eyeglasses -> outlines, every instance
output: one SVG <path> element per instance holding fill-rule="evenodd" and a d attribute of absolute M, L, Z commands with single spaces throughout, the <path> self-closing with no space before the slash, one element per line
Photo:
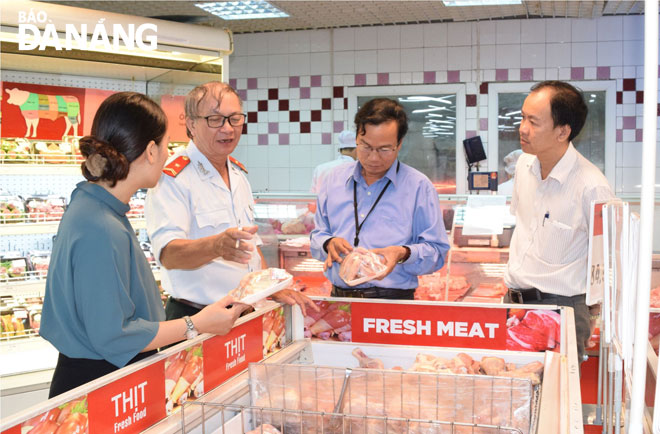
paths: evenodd
<path fill-rule="evenodd" d="M 219 115 L 212 115 L 204 117 L 200 116 L 195 118 L 201 119 L 205 119 L 209 128 L 219 128 L 223 127 L 227 119 L 231 127 L 238 127 L 242 126 L 245 122 L 246 118 L 246 114 L 240 113 L 227 116 Z"/>
<path fill-rule="evenodd" d="M 396 148 L 390 147 L 383 147 L 375 149 L 367 145 L 363 144 L 357 144 L 357 148 L 359 152 L 363 153 L 365 155 L 369 155 L 375 151 L 379 157 L 387 157 L 396 151 Z"/>

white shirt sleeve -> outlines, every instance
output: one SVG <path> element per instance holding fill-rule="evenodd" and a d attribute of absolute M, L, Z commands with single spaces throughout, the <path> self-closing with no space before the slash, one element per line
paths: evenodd
<path fill-rule="evenodd" d="M 192 211 L 189 206 L 189 201 L 185 189 L 179 188 L 174 178 L 163 174 L 157 186 L 148 191 L 145 206 L 145 211 L 148 234 L 156 260 L 160 263 L 160 255 L 162 250 L 167 244 L 176 239 L 188 239 L 191 225 Z"/>

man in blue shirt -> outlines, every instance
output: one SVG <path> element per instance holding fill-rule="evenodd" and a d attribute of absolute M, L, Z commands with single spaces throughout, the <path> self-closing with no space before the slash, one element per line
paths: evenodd
<path fill-rule="evenodd" d="M 313 257 L 324 262 L 325 275 L 333 285 L 332 295 L 342 297 L 413 299 L 418 282 L 417 276 L 434 272 L 443 266 L 449 246 L 436 191 L 428 178 L 417 170 L 397 160 L 402 141 L 408 129 L 407 117 L 403 107 L 394 100 L 379 98 L 367 102 L 355 116 L 358 161 L 340 166 L 327 175 L 325 182 L 318 193 L 314 229 L 311 234 L 311 249 Z M 339 276 L 339 268 L 344 256 L 357 246 L 363 247 L 383 256 L 387 265 L 386 274 L 377 281 L 372 281 L 350 288 Z"/>

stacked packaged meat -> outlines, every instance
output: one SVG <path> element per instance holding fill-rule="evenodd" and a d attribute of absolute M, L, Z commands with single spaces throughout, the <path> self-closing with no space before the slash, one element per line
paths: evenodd
<path fill-rule="evenodd" d="M 22 197 L 18 195 L 14 195 L 0 190 L 0 224 L 13 223 L 20 223 L 25 222 L 26 217 L 25 210 L 25 205 Z"/>
<path fill-rule="evenodd" d="M 18 138 L 13 140 L 7 139 L 2 139 L 0 143 L 0 163 L 24 163 L 30 160 L 33 153 L 31 143 L 27 140 L 23 138 Z"/>
<path fill-rule="evenodd" d="M 43 303 L 43 299 L 39 297 L 29 298 L 23 298 L 5 297 L 0 300 L 0 329 L 2 338 L 10 338 L 30 335 L 38 333 L 40 327 L 41 313 Z"/>
<path fill-rule="evenodd" d="M 35 142 L 34 147 L 37 161 L 47 163 L 56 164 L 71 163 L 72 147 L 70 143 L 64 142 Z"/>
<path fill-rule="evenodd" d="M 55 195 L 34 195 L 29 197 L 25 201 L 25 205 L 28 221 L 33 222 L 57 221 L 62 218 L 66 205 L 66 199 L 63 197 Z"/>
<path fill-rule="evenodd" d="M 129 218 L 140 218 L 144 217 L 144 209 L 146 197 L 146 189 L 141 189 L 136 192 L 129 201 L 129 206 L 130 208 L 126 215 Z"/>
<path fill-rule="evenodd" d="M 306 338 L 315 337 L 325 340 L 332 339 L 343 341 L 351 341 L 352 337 L 351 320 L 351 307 L 350 303 L 326 301 L 314 301 L 319 308 L 318 312 L 311 309 L 307 309 L 307 315 L 304 319 L 304 335 Z"/>
<path fill-rule="evenodd" d="M 497 357 L 484 357 L 478 362 L 462 352 L 450 359 L 419 353 L 411 369 L 405 370 L 398 366 L 384 366 L 380 360 L 369 358 L 360 348 L 354 348 L 353 353 L 361 367 L 350 369 L 312 365 L 251 364 L 249 368 L 252 406 L 313 412 L 309 413 L 283 412 L 262 413 L 257 423 L 266 423 L 289 432 L 335 432 L 332 427 L 340 432 L 365 433 L 405 432 L 430 433 L 440 432 L 440 422 L 444 423 L 448 432 L 464 433 L 481 432 L 479 428 L 454 426 L 452 432 L 449 423 L 497 425 L 529 433 L 532 425 L 532 410 L 535 388 L 543 371 L 543 363 L 535 362 L 520 366 L 505 361 Z M 326 416 L 320 413 L 340 413 L 348 416 Z"/>
<path fill-rule="evenodd" d="M 28 258 L 18 252 L 4 252 L 0 254 L 0 281 L 14 281 L 23 280 L 30 277 L 31 266 Z"/>

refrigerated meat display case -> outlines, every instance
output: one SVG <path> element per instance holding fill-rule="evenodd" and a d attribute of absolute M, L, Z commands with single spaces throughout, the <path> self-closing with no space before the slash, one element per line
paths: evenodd
<path fill-rule="evenodd" d="M 124 433 L 143 432 L 164 433 L 187 432 L 246 433 L 267 422 L 281 432 L 429 432 L 530 433 L 583 432 L 573 316 L 570 308 L 506 305 L 328 298 L 314 298 L 321 311 L 303 317 L 298 308 L 281 307 L 274 303 L 241 319 L 227 336 L 203 335 L 124 368 L 2 421 L 2 433 L 27 432 L 46 423 L 55 428 L 74 416 L 82 431 Z M 279 344 L 269 348 L 264 347 L 273 333 L 279 337 Z M 491 371 L 487 360 L 496 360 L 500 370 Z M 533 363 L 534 372 L 525 372 L 523 368 Z M 315 337 L 324 333 L 325 340 Z"/>

